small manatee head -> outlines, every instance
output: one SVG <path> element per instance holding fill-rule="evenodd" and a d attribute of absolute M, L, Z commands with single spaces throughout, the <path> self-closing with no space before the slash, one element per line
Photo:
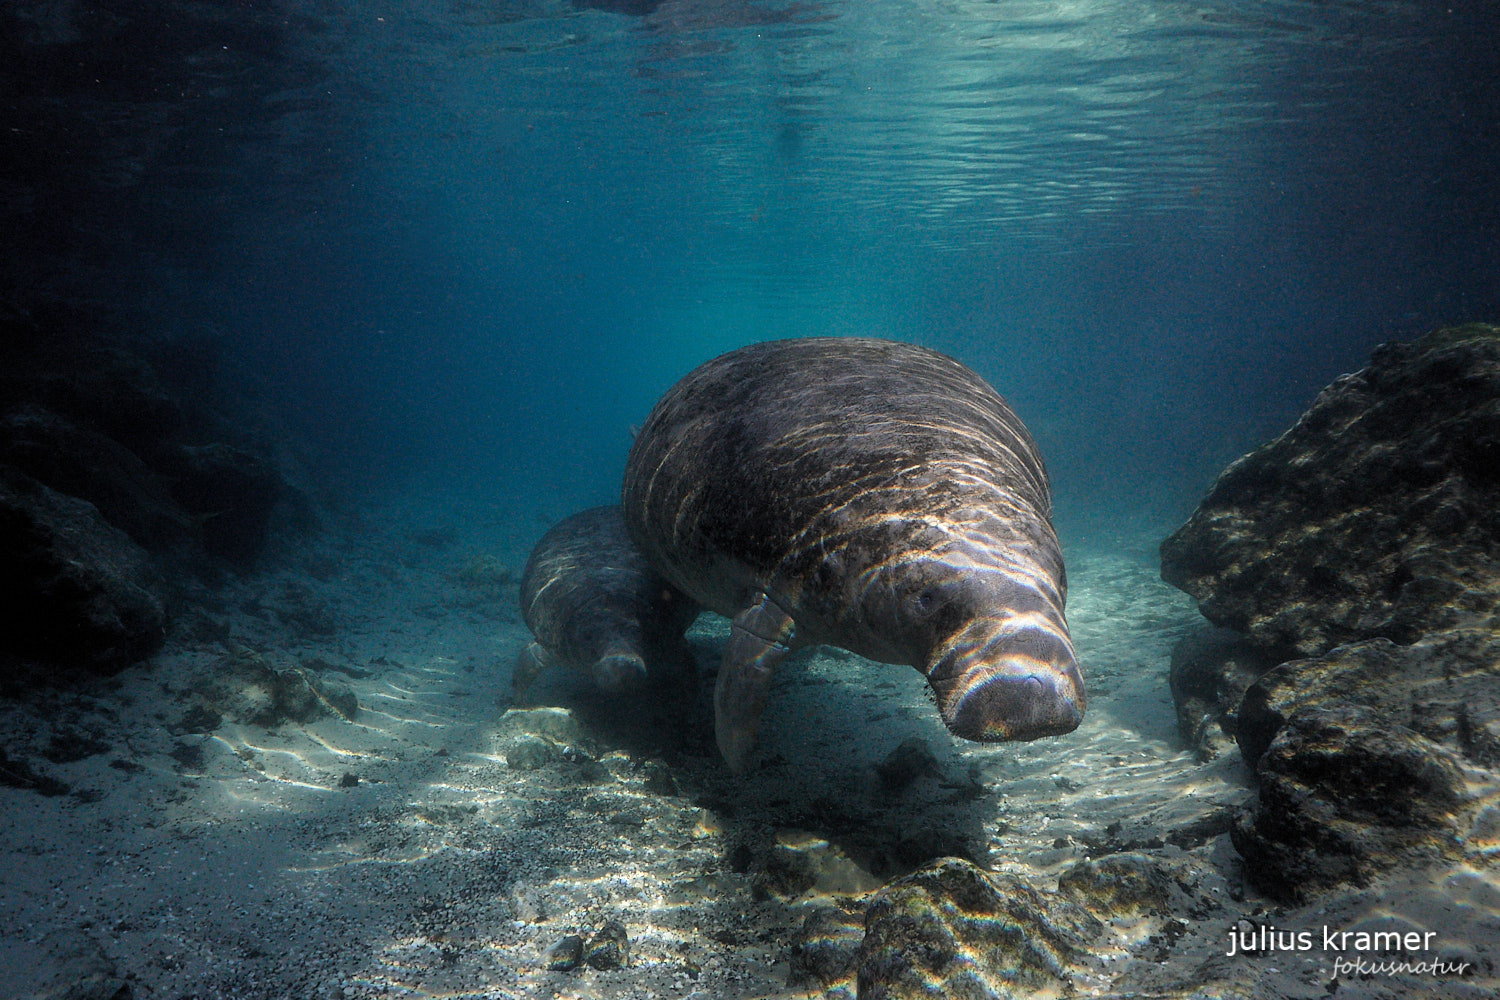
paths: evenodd
<path fill-rule="evenodd" d="M 1068 733 L 1079 727 L 1086 705 L 1084 687 L 1071 641 L 1060 616 L 1034 611 L 982 615 L 971 620 L 935 648 L 926 673 L 946 726 L 956 735 L 969 740 L 987 742 L 1026 740 Z"/>

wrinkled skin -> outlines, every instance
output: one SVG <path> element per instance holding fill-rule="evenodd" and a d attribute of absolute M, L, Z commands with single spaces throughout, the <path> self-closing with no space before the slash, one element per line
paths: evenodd
<path fill-rule="evenodd" d="M 981 378 L 951 359 L 920 347 L 864 338 L 821 338 L 756 344 L 712 360 L 685 377 L 662 398 L 641 429 L 627 463 L 622 505 L 629 534 L 653 567 L 691 599 L 733 620 L 715 697 L 719 745 L 732 770 L 746 767 L 776 664 L 791 650 L 816 643 L 836 645 L 876 661 L 913 665 L 927 676 L 949 730 L 971 741 L 1030 739 L 1072 731 L 1080 723 L 1086 698 L 1064 616 L 1066 585 L 1058 541 L 1050 523 L 1049 483 L 1034 442 L 1009 407 Z"/>
<path fill-rule="evenodd" d="M 652 673 L 667 677 L 691 668 L 691 655 L 682 636 L 699 612 L 697 605 L 653 571 L 628 538 L 618 506 L 593 508 L 563 519 L 543 536 L 530 556 L 519 587 L 522 616 L 536 638 L 519 656 L 514 676 L 513 692 L 518 698 L 541 672 L 555 663 L 589 672 L 601 689 L 612 694 L 641 687 Z"/>

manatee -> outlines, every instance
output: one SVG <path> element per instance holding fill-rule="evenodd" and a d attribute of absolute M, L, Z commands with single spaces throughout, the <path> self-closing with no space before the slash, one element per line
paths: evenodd
<path fill-rule="evenodd" d="M 541 672 L 554 662 L 589 671 L 600 688 L 613 693 L 641 686 L 651 672 L 661 675 L 680 672 L 693 662 L 683 635 L 700 611 L 695 603 L 651 569 L 627 535 L 619 506 L 591 508 L 568 517 L 547 531 L 531 553 L 520 583 L 521 614 L 536 639 L 520 653 L 514 675 L 514 694 L 519 698 Z"/>
<path fill-rule="evenodd" d="M 638 432 L 627 461 L 621 500 L 629 536 L 663 577 L 702 606 L 733 619 L 715 689 L 716 738 L 731 771 L 745 769 L 777 664 L 792 650 L 815 644 L 836 645 L 873 661 L 914 666 L 926 676 L 948 730 L 971 741 L 1026 740 L 1073 731 L 1085 710 L 1083 683 L 1065 620 L 1065 569 L 1050 517 L 1050 483 L 1036 444 L 1002 397 L 974 372 L 945 355 L 921 347 L 878 339 L 829 337 L 766 342 L 731 351 L 694 369 L 661 398 Z"/>

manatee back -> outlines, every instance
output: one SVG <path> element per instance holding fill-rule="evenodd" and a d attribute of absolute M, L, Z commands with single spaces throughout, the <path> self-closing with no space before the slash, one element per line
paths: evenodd
<path fill-rule="evenodd" d="M 1025 507 L 1030 520 L 1045 524 L 1050 514 L 1049 480 L 1033 439 L 1003 398 L 973 371 L 943 354 L 918 346 L 870 338 L 815 338 L 758 343 L 713 359 L 688 374 L 661 398 L 638 433 L 627 463 L 622 502 L 628 531 L 647 558 L 679 587 L 715 611 L 731 615 L 793 559 L 800 540 L 824 533 L 843 511 L 858 507 L 864 515 L 880 504 L 936 516 L 1006 505 Z"/>

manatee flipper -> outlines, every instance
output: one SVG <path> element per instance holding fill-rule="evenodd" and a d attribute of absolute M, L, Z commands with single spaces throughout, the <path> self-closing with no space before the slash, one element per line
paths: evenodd
<path fill-rule="evenodd" d="M 552 657 L 543 646 L 536 642 L 532 642 L 519 653 L 513 671 L 513 679 L 511 696 L 513 701 L 519 701 L 535 680 L 551 663 Z"/>
<path fill-rule="evenodd" d="M 775 668 L 789 652 L 795 624 L 790 616 L 762 593 L 759 601 L 742 611 L 731 622 L 731 637 L 725 648 L 715 690 L 716 741 L 732 773 L 742 774 L 755 744 L 759 721 L 773 681 Z"/>

